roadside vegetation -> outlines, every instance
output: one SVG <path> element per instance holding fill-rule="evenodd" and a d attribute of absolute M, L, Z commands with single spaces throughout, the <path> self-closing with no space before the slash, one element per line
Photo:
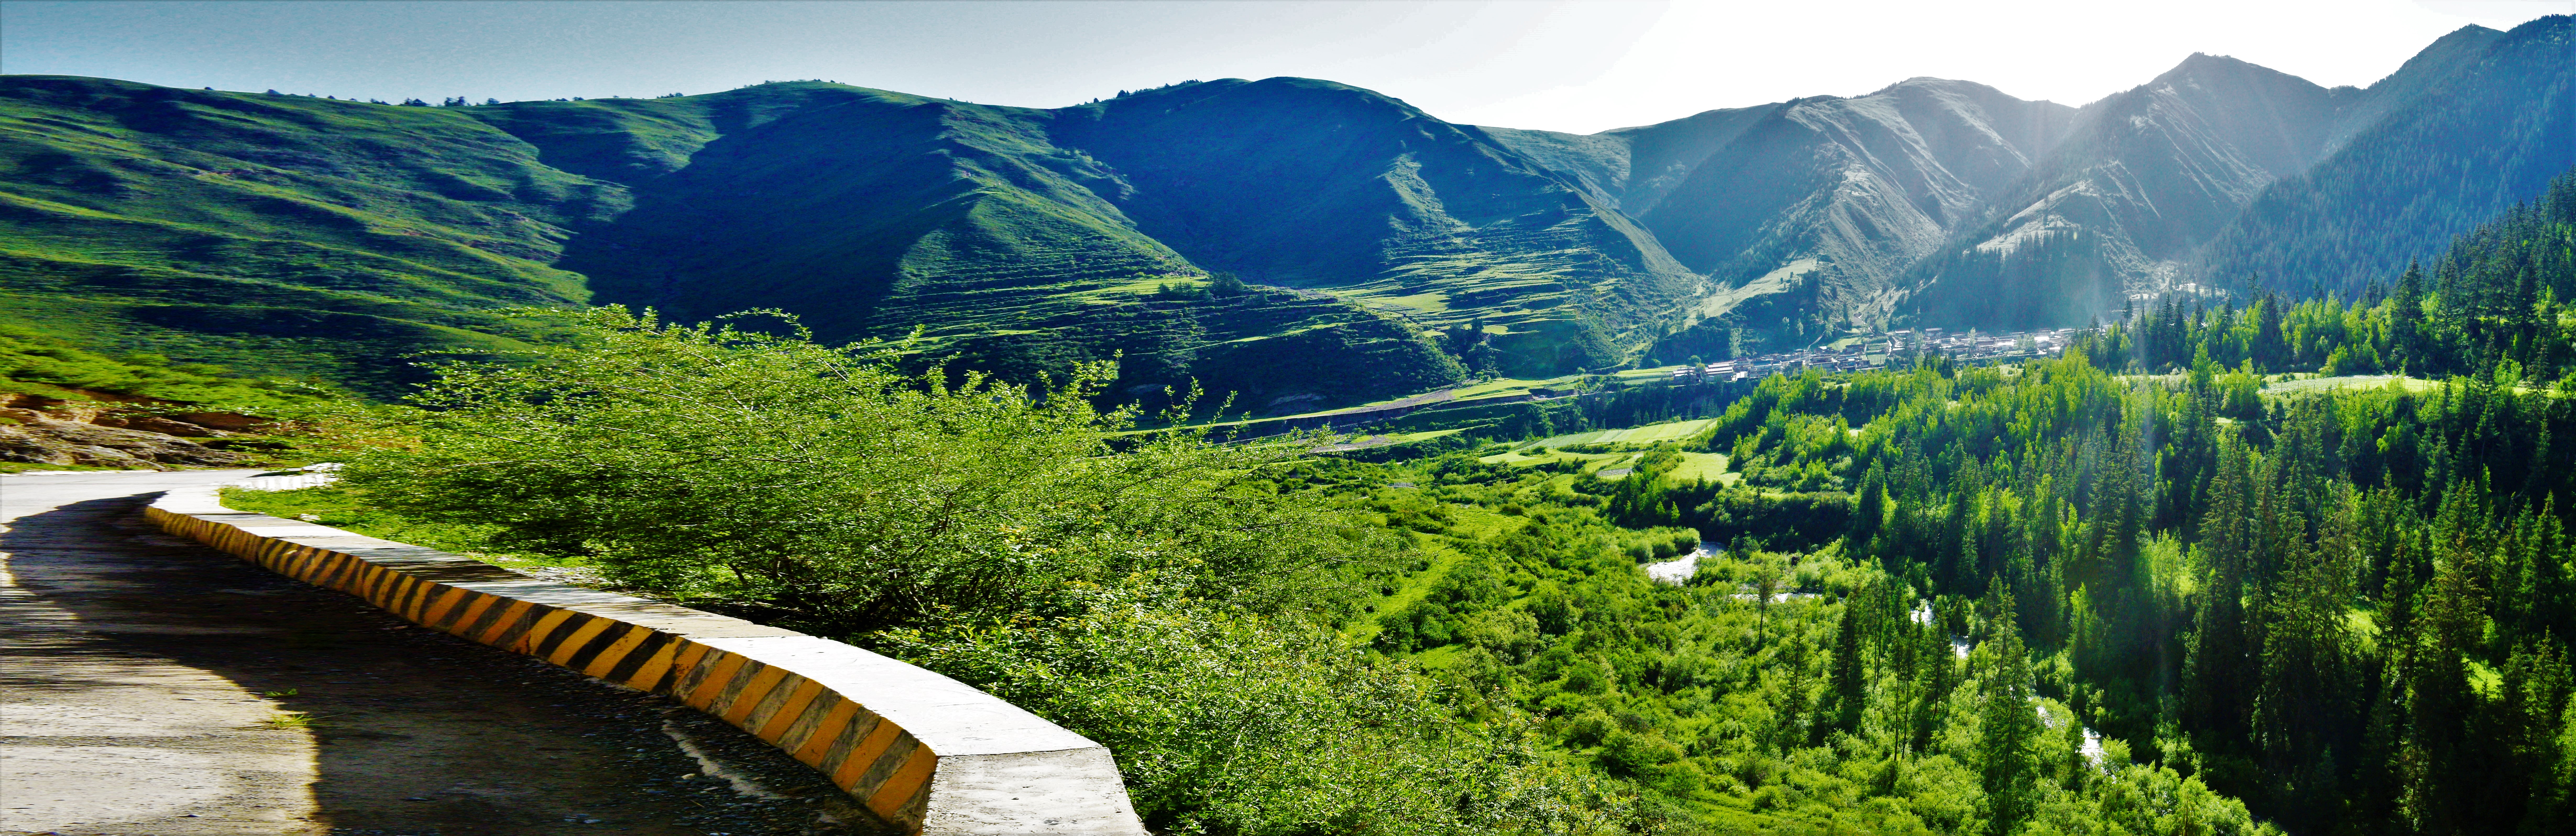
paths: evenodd
<path fill-rule="evenodd" d="M 246 378 L 226 368 L 207 364 L 173 362 L 163 355 L 140 353 L 117 357 L 75 348 L 36 330 L 0 325 L 0 392 L 71 401 L 87 401 L 100 394 L 173 403 L 236 409 L 283 409 L 311 403 L 330 394 L 326 387 L 302 381 Z"/>

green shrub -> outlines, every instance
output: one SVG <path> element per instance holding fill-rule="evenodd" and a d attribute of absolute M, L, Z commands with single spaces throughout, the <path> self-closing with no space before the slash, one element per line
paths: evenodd
<path fill-rule="evenodd" d="M 981 614 L 1069 612 L 1055 596 L 1074 583 L 1101 583 L 1141 572 L 1189 579 L 1174 593 L 1271 611 L 1336 601 L 1356 574 L 1343 568 L 1387 559 L 1397 542 L 1375 526 L 1356 525 L 1300 493 L 1281 496 L 1265 476 L 1302 449 L 1294 444 L 1219 446 L 1193 431 L 1169 430 L 1109 442 L 1134 416 L 1096 410 L 1088 397 L 1116 375 L 1108 364 L 1085 364 L 1062 389 L 1032 392 L 969 374 L 952 386 L 942 372 L 905 376 L 879 346 L 824 347 L 793 333 L 665 324 L 615 308 L 565 315 L 579 347 L 540 353 L 513 364 L 444 363 L 413 401 L 426 409 L 390 409 L 359 416 L 369 431 L 411 440 L 352 459 L 343 478 L 381 506 L 420 520 L 491 525 L 496 549 L 583 558 L 622 583 L 694 599 L 726 601 L 835 636 Z"/>
<path fill-rule="evenodd" d="M 1483 727 L 1459 722 L 1443 689 L 1401 663 L 1372 659 L 1324 632 L 1222 606 L 1166 606 L 1173 592 L 1143 583 L 1102 592 L 1079 615 L 1052 619 L 1029 618 L 888 634 L 892 653 L 967 682 L 1092 736 L 1116 752 L 1138 811 L 1157 833 L 1307 834 L 1312 833 L 1626 833 L 1641 822 L 1596 779 L 1539 757 L 1522 725 Z"/>

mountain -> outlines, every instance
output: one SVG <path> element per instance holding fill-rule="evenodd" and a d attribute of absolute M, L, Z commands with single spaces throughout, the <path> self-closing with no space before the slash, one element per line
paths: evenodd
<path fill-rule="evenodd" d="M 0 318 L 92 348 L 150 352 L 258 372 L 332 379 L 381 390 L 403 378 L 398 355 L 423 349 L 524 349 L 525 329 L 488 313 L 503 306 L 572 304 L 588 299 L 581 275 L 553 267 L 575 224 L 612 216 L 627 204 L 622 188 L 545 166 L 527 144 L 452 113 L 357 103 L 182 90 L 94 79 L 11 77 L 0 81 L 0 278 Z"/>
<path fill-rule="evenodd" d="M 1636 321 L 1686 290 L 1694 279 L 1636 225 L 1496 143 L 1379 94 L 1319 80 L 1226 80 L 1175 85 L 1057 111 L 994 107 L 814 84 L 810 102 L 756 119 L 724 117 L 734 93 L 635 104 L 704 114 L 685 124 L 709 137 L 684 157 L 601 145 L 656 135 L 631 119 L 576 133 L 559 131 L 561 103 L 470 109 L 472 114 L 565 156 L 573 169 L 630 185 L 636 208 L 575 238 L 560 264 L 585 275 L 602 300 L 652 304 L 690 318 L 761 306 L 799 311 L 824 337 L 897 336 L 919 326 L 932 341 L 956 340 L 970 365 L 1030 369 L 1059 359 L 1129 353 L 1138 386 L 1178 383 L 1186 376 L 1264 396 L 1372 397 L 1444 383 L 1461 372 L 1415 332 L 1482 321 L 1486 355 L 1503 371 L 1543 375 L 1620 363 Z M 1392 349 L 1410 357 L 1362 375 L 1233 374 L 1243 365 L 1219 358 L 1285 351 L 1242 341 L 1291 335 L 1311 354 L 1324 342 L 1348 359 Z M 1220 311 L 1154 299 L 1167 278 L 1206 271 L 1305 293 L 1258 292 Z M 1296 317 L 1235 311 L 1249 301 L 1294 310 Z M 1237 327 L 1245 316 L 1273 323 L 1250 331 Z"/>
<path fill-rule="evenodd" d="M 2470 25 L 2440 39 L 2370 89 L 2330 88 L 2232 58 L 2196 54 L 2150 82 L 2077 109 L 2016 99 L 1975 83 L 1916 78 L 1858 98 L 1822 97 L 1700 114 L 1684 120 L 1584 136 L 1486 127 L 1484 131 L 1635 217 L 1682 263 L 1711 280 L 1650 355 L 1722 355 L 1746 343 L 1803 344 L 1898 321 L 1993 327 L 2076 324 L 2142 295 L 2240 290 L 2249 280 L 2289 289 L 2358 289 L 2513 201 L 2531 197 L 2576 154 L 2566 99 L 2568 17 L 2538 19 L 2508 34 Z"/>
<path fill-rule="evenodd" d="M 1462 355 L 1513 373 L 1543 375 L 1620 363 L 1648 320 L 1696 281 L 1630 219 L 1471 128 L 1443 124 L 1394 99 L 1328 82 L 1287 79 L 1182 84 L 1061 111 L 993 107 L 822 83 L 771 84 L 706 96 L 431 108 L 175 89 L 96 79 L 21 76 L 0 80 L 0 269 L 0 316 L 112 350 L 164 349 L 255 371 L 322 375 L 385 391 L 402 380 L 401 354 L 429 347 L 514 348 L 537 336 L 491 312 L 505 306 L 624 302 L 692 320 L 755 307 L 791 310 L 824 338 L 899 337 L 921 328 L 920 354 L 1024 374 L 1125 353 L 1128 388 L 1141 392 L 1192 378 L 1267 400 L 1365 400 L 1458 380 Z M 1200 286 L 1211 268 L 1262 283 L 1213 293 Z"/>
<path fill-rule="evenodd" d="M 2270 186 L 2213 242 L 2188 272 L 2200 281 L 2225 285 L 2251 280 L 2297 292 L 2335 291 L 2350 299 L 2374 279 L 2386 284 L 2411 260 L 2433 258 L 2454 238 L 2514 204 L 2539 196 L 2553 177 L 2576 165 L 2576 95 L 2571 95 L 2571 74 L 2576 71 L 2569 16 L 2533 21 L 2506 34 L 2472 27 L 2442 39 L 2387 80 L 2373 86 L 2319 164 Z"/>
<path fill-rule="evenodd" d="M 1931 290 L 1918 302 L 1935 321 L 1993 322 L 1997 328 L 2063 322 L 2116 306 L 2129 295 L 2176 284 L 2182 263 L 2227 225 L 2271 182 L 2306 169 L 2320 154 L 2343 101 L 2356 90 L 2334 90 L 2232 58 L 2196 54 L 2148 84 L 2106 98 L 2079 111 L 2076 130 L 2017 184 L 1995 214 L 1919 269 Z M 2030 263 L 2056 264 L 2052 276 L 2026 276 Z"/>
<path fill-rule="evenodd" d="M 1126 187 L 1110 198 L 1146 232 L 1207 269 L 1232 272 L 1255 283 L 1331 291 L 1432 327 L 1474 326 L 1506 371 L 1552 372 L 1617 365 L 1633 348 L 1641 328 L 1696 284 L 1696 278 L 1622 212 L 1473 128 L 1441 122 L 1394 98 L 1329 82 L 1281 78 L 1259 81 L 1226 80 L 1173 86 L 1055 113 L 1054 141 L 1090 154 L 1120 174 Z"/>
<path fill-rule="evenodd" d="M 1991 195 L 2011 184 L 2067 130 L 2075 110 L 2053 103 L 2023 101 L 1971 82 L 1916 77 L 1859 98 L 1818 97 L 1758 107 L 1706 112 L 1686 119 L 1586 136 L 1486 129 L 1489 133 L 1598 193 L 1615 198 L 1688 267 L 1713 281 L 1679 323 L 1677 342 L 1690 343 L 1695 323 L 1720 317 L 1801 343 L 1844 329 L 1884 324 L 1898 274 L 1942 244 L 1958 226 L 1982 216 Z M 1705 353 L 1706 347 L 1669 347 L 1672 352 Z"/>
<path fill-rule="evenodd" d="M 622 302 L 692 321 L 750 309 L 784 309 L 827 340 L 898 339 L 915 360 L 1035 382 L 1080 361 L 1121 358 L 1120 396 L 1144 397 L 1192 378 L 1256 411 L 1357 403 L 1436 388 L 1484 371 L 1527 377 L 1826 342 L 1905 323 L 1996 328 L 2075 324 L 2145 295 L 2239 292 L 2247 285 L 2350 292 L 2538 190 L 2576 160 L 2565 15 L 2500 31 L 2463 27 L 2369 88 L 2329 88 L 2232 58 L 2196 54 L 2152 81 L 2079 108 L 2022 100 L 1973 82 L 1915 77 L 1863 96 L 1802 98 L 1587 135 L 1449 124 L 1385 94 L 1309 78 L 1195 80 L 1060 109 L 998 107 L 820 82 L 772 83 L 701 96 L 414 107 L 47 76 L 0 77 L 0 322 L 95 351 L 155 353 L 257 373 L 320 377 L 384 395 L 401 389 L 413 351 L 519 351 L 551 338 L 506 309 Z"/>
<path fill-rule="evenodd" d="M 2371 88 L 2327 88 L 2233 59 L 2198 54 L 2154 81 L 2083 108 L 2076 130 L 2014 189 L 2015 197 L 1914 270 L 1905 283 L 1924 289 L 1911 302 L 1926 322 L 2001 327 L 2072 324 L 2151 294 L 2233 292 L 2256 285 L 2301 292 L 2333 288 L 2350 294 L 2375 277 L 2382 280 L 2508 204 L 2537 195 L 2549 178 L 2576 163 L 2576 118 L 2568 100 L 2568 16 L 2535 19 L 2507 34 L 2471 25 L 2448 35 Z"/>

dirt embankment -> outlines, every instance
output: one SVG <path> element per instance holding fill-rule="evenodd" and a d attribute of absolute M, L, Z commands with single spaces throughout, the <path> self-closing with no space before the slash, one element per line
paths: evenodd
<path fill-rule="evenodd" d="M 168 412 L 162 404 L 106 393 L 89 393 L 91 401 L 78 402 L 21 393 L 0 392 L 0 461 L 36 464 L 110 467 L 143 470 L 168 470 L 184 466 L 219 466 L 245 464 L 251 457 L 233 449 L 262 424 L 259 419 L 235 414 Z"/>

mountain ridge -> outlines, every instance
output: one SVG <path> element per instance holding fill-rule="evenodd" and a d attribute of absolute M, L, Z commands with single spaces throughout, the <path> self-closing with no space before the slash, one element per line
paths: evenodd
<path fill-rule="evenodd" d="M 398 390 L 411 350 L 520 351 L 545 334 L 495 312 L 513 306 L 624 302 L 695 320 L 752 308 L 785 308 L 829 340 L 918 336 L 916 357 L 1037 380 L 1075 360 L 1126 358 L 1121 392 L 1151 392 L 1196 378 L 1257 401 L 1347 403 L 1445 385 L 1479 373 L 1537 376 L 1832 341 L 1908 323 L 2012 327 L 2071 324 L 2144 296 L 2270 287 L 2348 291 L 2573 164 L 2565 15 L 2500 32 L 2465 26 L 2369 88 L 2328 88 L 2229 57 L 2195 54 L 2147 83 L 2081 107 L 2020 100 L 1973 81 L 1912 77 L 1859 96 L 1807 97 L 1583 135 L 1445 123 L 1392 96 L 1329 81 L 1285 77 L 1184 82 L 1060 109 L 1000 107 L 813 81 L 767 84 L 700 96 L 417 108 L 62 77 L 0 79 L 0 318 L 113 350 L 192 351 L 211 361 Z"/>

